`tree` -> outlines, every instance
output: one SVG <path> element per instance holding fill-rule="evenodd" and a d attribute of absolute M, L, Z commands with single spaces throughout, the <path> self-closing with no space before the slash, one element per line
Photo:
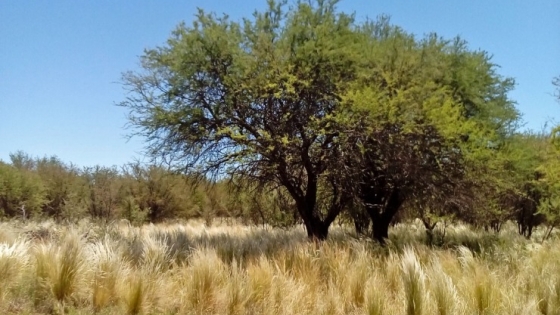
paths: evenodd
<path fill-rule="evenodd" d="M 388 229 L 393 219 L 406 203 L 428 224 L 427 218 L 424 214 L 427 208 L 442 210 L 444 209 L 458 208 L 469 193 L 469 181 L 464 178 L 465 169 L 460 152 L 447 144 L 441 137 L 434 128 L 427 127 L 423 132 L 404 132 L 401 126 L 393 125 L 384 128 L 375 133 L 369 133 L 364 144 L 363 153 L 357 152 L 348 155 L 348 163 L 353 163 L 352 171 L 359 171 L 356 176 L 350 176 L 350 180 L 359 184 L 355 193 L 363 204 L 366 211 L 369 215 L 372 223 L 372 237 L 382 243 L 388 236 Z M 345 187 L 353 187 L 346 183 Z M 429 229 L 433 229 L 432 222 Z"/>
<path fill-rule="evenodd" d="M 115 167 L 110 168 L 102 166 L 96 166 L 94 167 L 89 167 L 84 169 L 82 176 L 85 178 L 87 195 L 84 196 L 88 214 L 93 218 L 107 221 L 115 216 L 118 207 L 121 202 L 120 199 L 120 190 L 119 173 Z"/>
<path fill-rule="evenodd" d="M 560 126 L 556 126 L 552 131 L 548 139 L 547 145 L 543 150 L 545 158 L 539 167 L 539 171 L 542 175 L 536 183 L 542 193 L 543 197 L 539 205 L 539 214 L 544 216 L 547 227 L 547 231 L 543 239 L 544 240 L 550 236 L 553 229 L 560 224 L 560 148 Z M 560 101 L 560 77 L 553 78 L 553 84 L 557 89 L 554 96 Z"/>
<path fill-rule="evenodd" d="M 345 187 L 352 187 L 351 183 L 360 183 L 352 193 L 358 196 L 373 222 L 373 237 L 381 242 L 388 236 L 388 228 L 395 215 L 407 204 L 422 216 L 427 208 L 442 207 L 437 212 L 473 212 L 476 187 L 485 190 L 488 182 L 479 179 L 491 159 L 500 150 L 496 145 L 506 138 L 514 131 L 519 116 L 507 94 L 514 82 L 497 75 L 487 53 L 467 51 L 465 42 L 458 39 L 447 41 L 431 35 L 419 41 L 397 28 L 378 24 L 365 24 L 362 31 L 371 39 L 363 47 L 366 51 L 361 72 L 344 100 L 346 107 L 337 117 L 346 129 L 341 134 L 347 168 L 339 170 L 335 177 L 345 179 Z M 426 222 L 428 228 L 434 225 L 430 222 Z"/>
<path fill-rule="evenodd" d="M 558 129 L 557 128 L 552 131 L 551 136 L 546 139 L 548 144 L 543 151 L 545 158 L 539 166 L 538 170 L 541 175 L 539 178 L 535 179 L 534 184 L 541 197 L 538 204 L 538 214 L 544 217 L 544 221 L 548 228 L 543 240 L 549 237 L 554 227 L 560 225 L 560 196 L 559 192 L 560 186 L 560 150 L 557 144 Z M 535 211 L 535 215 L 537 215 L 537 211 Z"/>
<path fill-rule="evenodd" d="M 80 188 L 83 184 L 77 168 L 71 165 L 67 165 L 55 156 L 48 158 L 41 158 L 34 161 L 36 173 L 41 177 L 45 188 L 46 196 L 46 200 L 42 207 L 43 214 L 57 219 L 68 218 L 76 215 L 82 199 Z"/>
<path fill-rule="evenodd" d="M 125 200 L 125 209 L 134 208 L 135 205 L 138 211 L 145 211 L 146 219 L 152 222 L 159 222 L 165 219 L 174 218 L 185 214 L 187 205 L 189 204 L 186 194 L 188 190 L 187 181 L 184 177 L 173 173 L 161 167 L 153 166 L 143 166 L 139 163 L 131 164 L 124 168 L 124 177 L 128 179 L 126 185 L 123 185 L 127 195 L 131 198 Z"/>
<path fill-rule="evenodd" d="M 147 51 L 142 58 L 143 74 L 126 73 L 124 80 L 132 95 L 120 105 L 130 108 L 130 123 L 139 129 L 139 134 L 147 137 L 149 154 L 160 157 L 198 174 L 221 176 L 226 174 L 268 185 L 284 187 L 294 201 L 310 238 L 323 239 L 327 237 L 328 228 L 342 209 L 338 195 L 323 213 L 317 205 L 317 196 L 323 175 L 331 165 L 330 161 L 337 132 L 332 118 L 347 82 L 351 81 L 354 76 L 356 35 L 352 30 L 353 17 L 342 13 L 335 13 L 335 1 L 320 1 L 314 6 L 304 3 L 297 3 L 297 9 L 286 13 L 282 11 L 283 5 L 270 0 L 267 12 L 255 13 L 255 20 L 245 20 L 240 24 L 200 11 L 192 27 L 181 25 L 174 31 L 166 46 Z"/>
<path fill-rule="evenodd" d="M 518 223 L 519 233 L 527 237 L 531 237 L 533 228 L 542 223 L 542 215 L 538 214 L 538 208 L 543 196 L 543 189 L 539 184 L 544 174 L 540 166 L 546 162 L 547 155 L 550 148 L 549 137 L 543 133 L 537 133 L 525 132 L 511 137 L 506 141 L 500 153 L 493 162 L 496 166 L 494 173 L 498 173 L 498 180 L 494 181 L 493 189 L 489 195 L 489 199 L 496 200 L 501 209 L 497 214 L 502 217 L 501 220 L 508 219 L 514 220 Z"/>
<path fill-rule="evenodd" d="M 45 201 L 45 190 L 40 178 L 29 170 L 25 169 L 19 169 L 12 165 L 6 164 L 0 161 L 0 217 L 20 217 L 27 218 L 33 215 L 39 214 L 42 205 Z"/>
<path fill-rule="evenodd" d="M 35 160 L 30 156 L 26 153 L 22 151 L 16 151 L 18 152 L 9 154 L 10 158 L 11 165 L 20 170 L 25 170 L 30 171 L 34 169 L 35 169 L 36 165 Z"/>
<path fill-rule="evenodd" d="M 244 183 L 255 183 L 273 191 L 279 187 L 290 196 L 310 238 L 323 239 L 327 237 L 329 226 L 342 210 L 357 199 L 364 204 L 373 221 L 375 238 L 381 241 L 386 238 L 388 225 L 403 203 L 422 195 L 441 199 L 468 186 L 461 181 L 477 162 L 492 155 L 488 148 L 511 130 L 518 116 L 506 94 L 514 82 L 499 77 L 486 52 L 470 52 L 462 40 L 446 41 L 432 34 L 421 41 L 389 23 L 387 18 L 357 24 L 351 15 L 336 12 L 336 1 L 298 2 L 292 10 L 284 12 L 285 4 L 269 1 L 268 9 L 238 23 L 200 11 L 192 27 L 179 26 L 164 46 L 146 51 L 142 58 L 143 73 L 125 73 L 123 80 L 130 93 L 121 105 L 129 109 L 129 119 L 137 134 L 146 137 L 148 153 L 156 159 L 162 159 L 180 169 L 205 177 L 223 178 L 227 175 Z"/>

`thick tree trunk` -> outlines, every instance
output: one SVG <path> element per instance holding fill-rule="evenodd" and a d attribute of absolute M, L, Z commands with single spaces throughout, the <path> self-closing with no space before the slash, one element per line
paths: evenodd
<path fill-rule="evenodd" d="M 373 238 L 383 245 L 385 244 L 386 239 L 388 239 L 388 231 L 389 227 L 392 217 L 392 215 L 390 219 L 389 217 L 382 214 L 378 214 L 371 218 L 373 219 L 372 220 Z"/>
<path fill-rule="evenodd" d="M 310 240 L 317 241 L 321 241 L 326 239 L 328 235 L 329 228 L 334 220 L 342 210 L 342 204 L 338 205 L 334 205 L 330 210 L 326 217 L 322 219 L 315 214 L 314 204 L 310 205 L 306 203 L 296 203 L 298 207 L 298 210 L 306 228 L 307 233 Z"/>
<path fill-rule="evenodd" d="M 326 239 L 328 235 L 328 230 L 329 226 L 320 220 L 316 219 L 306 223 L 305 224 L 308 236 L 309 239 L 315 241 L 322 241 Z"/>
<path fill-rule="evenodd" d="M 374 204 L 365 207 L 371 218 L 372 222 L 373 233 L 372 234 L 373 238 L 383 245 L 388 237 L 388 232 L 389 226 L 392 220 L 399 210 L 403 202 L 399 190 L 394 189 L 390 194 L 384 205 Z"/>
<path fill-rule="evenodd" d="M 303 158 L 306 162 L 306 168 L 308 176 L 305 190 L 300 186 L 296 186 L 288 179 L 286 170 L 280 169 L 280 174 L 283 179 L 283 183 L 286 188 L 296 203 L 297 210 L 305 226 L 309 239 L 316 241 L 321 241 L 326 239 L 328 235 L 328 229 L 334 220 L 342 210 L 346 200 L 338 195 L 338 191 L 335 186 L 333 189 L 334 199 L 328 213 L 324 219 L 316 212 L 318 183 L 317 185 L 317 175 L 310 163 L 308 157 L 304 155 Z"/>
<path fill-rule="evenodd" d="M 334 198 L 326 216 L 323 218 L 316 212 L 317 187 L 316 183 L 310 180 L 307 189 L 305 196 L 300 198 L 296 195 L 294 197 L 298 211 L 304 223 L 309 239 L 315 241 L 321 241 L 326 239 L 328 235 L 328 231 L 330 226 L 342 210 L 347 200 L 343 198 Z M 335 189 L 334 194 L 338 193 Z"/>
<path fill-rule="evenodd" d="M 302 219 L 306 229 L 309 239 L 316 241 L 325 240 L 328 235 L 328 228 L 330 224 L 326 224 L 318 217 L 314 215 L 315 200 L 308 198 L 303 198 L 296 201 L 297 209 Z"/>

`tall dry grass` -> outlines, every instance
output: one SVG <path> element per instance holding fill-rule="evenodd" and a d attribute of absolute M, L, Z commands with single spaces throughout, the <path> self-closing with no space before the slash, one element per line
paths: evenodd
<path fill-rule="evenodd" d="M 0 314 L 7 314 L 251 314 L 406 314 L 415 315 L 440 314 L 558 314 L 560 309 L 560 242 L 556 237 L 542 244 L 526 240 L 515 235 L 514 227 L 507 228 L 499 235 L 473 230 L 461 225 L 450 227 L 438 248 L 427 244 L 425 233 L 418 224 L 398 225 L 392 232 L 388 246 L 383 248 L 369 241 L 356 239 L 351 232 L 337 227 L 329 240 L 321 244 L 308 242 L 303 229 L 283 230 L 220 224 L 208 228 L 201 222 L 133 227 L 125 223 L 101 226 L 85 222 L 69 226 L 45 222 L 22 224 L 1 223 L 3 228 L 0 240 Z"/>

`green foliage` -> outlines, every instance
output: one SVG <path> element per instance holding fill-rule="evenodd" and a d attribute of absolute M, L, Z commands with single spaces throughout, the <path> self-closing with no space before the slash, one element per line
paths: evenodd
<path fill-rule="evenodd" d="M 153 165 L 130 164 L 121 169 L 97 166 L 79 170 L 55 157 L 34 159 L 20 151 L 11 155 L 11 164 L 0 163 L 0 208 L 6 217 L 20 216 L 21 210 L 67 220 L 88 216 L 106 220 L 125 218 L 136 224 L 179 218 L 202 218 L 210 226 L 216 217 L 236 217 L 252 223 L 288 227 L 303 221 L 310 238 L 325 239 L 330 225 L 341 212 L 354 220 L 358 230 L 368 231 L 381 240 L 388 237 L 388 226 L 398 218 L 421 218 L 429 232 L 441 221 L 461 220 L 498 231 L 505 220 L 517 220 L 526 236 L 543 219 L 551 231 L 560 221 L 557 192 L 560 179 L 557 129 L 551 135 L 518 133 L 519 114 L 508 94 L 515 82 L 500 75 L 487 52 L 471 50 L 463 39 L 445 39 L 433 34 L 417 37 L 392 24 L 386 16 L 360 23 L 351 15 L 337 11 L 336 1 L 297 1 L 292 7 L 283 2 L 268 1 L 267 9 L 239 22 L 200 11 L 191 27 L 181 23 L 163 46 L 147 50 L 141 58 L 143 71 L 123 74 L 124 86 L 131 92 L 121 105 L 127 108 L 133 132 L 146 138 Z"/>
<path fill-rule="evenodd" d="M 118 181 L 119 174 L 115 167 L 112 168 L 100 166 L 93 167 L 84 168 L 83 175 L 86 181 L 87 193 L 85 197 L 85 201 L 87 209 L 87 213 L 93 218 L 98 219 L 102 219 L 106 221 L 115 218 L 118 206 L 120 203 L 119 192 L 121 184 Z"/>
<path fill-rule="evenodd" d="M 79 175 L 79 170 L 75 167 L 71 165 L 67 165 L 56 157 L 36 159 L 35 164 L 36 173 L 40 176 L 45 187 L 46 197 L 46 201 L 42 207 L 42 213 L 47 216 L 59 219 L 63 217 L 70 218 L 79 215 L 82 205 L 83 193 L 83 180 Z"/>
<path fill-rule="evenodd" d="M 558 127 L 552 130 L 551 135 L 547 140 L 541 154 L 544 156 L 544 161 L 538 166 L 538 171 L 541 176 L 535 180 L 535 184 L 539 190 L 543 197 L 538 209 L 540 214 L 545 217 L 545 221 L 548 227 L 547 234 L 545 235 L 545 239 L 549 237 L 552 229 L 560 224 L 560 148 L 557 141 Z"/>
<path fill-rule="evenodd" d="M 135 225 L 139 225 L 147 221 L 147 211 L 143 211 L 138 205 L 135 198 L 131 196 L 123 198 L 121 205 L 121 216 L 129 222 Z"/>
<path fill-rule="evenodd" d="M 532 225 L 536 225 L 536 219 L 537 206 L 540 202 L 541 194 L 535 182 L 541 175 L 540 166 L 545 160 L 545 152 L 547 144 L 546 138 L 543 134 L 525 133 L 523 134 L 514 134 L 502 140 L 500 144 L 492 154 L 492 158 L 487 160 L 484 167 L 481 167 L 482 173 L 476 173 L 478 177 L 476 181 L 481 185 L 477 192 L 477 211 L 473 211 L 471 219 L 474 222 L 479 222 L 487 226 L 492 225 L 495 230 L 499 231 L 499 225 L 509 219 L 516 220 L 520 226 L 520 232 L 527 236 L 531 234 Z"/>
<path fill-rule="evenodd" d="M 142 58 L 143 73 L 125 73 L 123 80 L 131 95 L 121 105 L 129 109 L 129 119 L 137 134 L 146 137 L 151 157 L 172 162 L 177 168 L 203 177 L 228 175 L 267 187 L 280 187 L 293 201 L 294 207 L 285 208 L 284 212 L 299 214 L 312 238 L 324 238 L 332 221 L 355 197 L 374 194 L 381 196 L 372 203 L 360 198 L 363 203 L 378 207 L 395 198 L 393 213 L 382 219 L 388 224 L 403 202 L 413 199 L 417 203 L 426 203 L 428 199 L 439 200 L 453 192 L 466 193 L 471 170 L 480 171 L 496 152 L 495 146 L 517 128 L 519 115 L 507 94 L 515 84 L 512 79 L 500 77 L 486 52 L 470 50 L 462 39 L 446 40 L 432 34 L 420 39 L 390 24 L 386 17 L 358 24 L 352 15 L 337 12 L 336 1 L 298 2 L 286 12 L 287 4 L 270 1 L 267 9 L 240 23 L 200 11 L 193 26 L 179 25 L 164 46 L 146 51 Z M 352 189 L 357 180 L 362 188 Z M 390 178 L 379 182 L 373 178 Z M 359 191 L 368 186 L 373 190 Z"/>
<path fill-rule="evenodd" d="M 129 214 L 134 211 L 135 221 L 140 217 L 144 217 L 151 222 L 157 222 L 166 219 L 186 216 L 187 208 L 192 201 L 187 198 L 189 187 L 187 179 L 180 175 L 175 174 L 162 168 L 154 166 L 148 166 L 144 167 L 139 164 L 131 164 L 124 168 L 124 176 L 127 180 L 121 193 L 130 196 L 125 201 L 125 211 Z"/>
<path fill-rule="evenodd" d="M 179 168 L 205 175 L 220 175 L 225 173 L 268 185 L 284 187 L 296 204 L 311 236 L 326 237 L 326 229 L 342 209 L 337 196 L 325 213 L 317 205 L 317 193 L 325 172 L 332 164 L 331 148 L 334 144 L 336 130 L 332 125 L 333 117 L 347 82 L 351 82 L 359 56 L 355 48 L 359 43 L 359 34 L 353 31 L 353 17 L 342 13 L 336 13 L 334 0 L 312 4 L 300 2 L 295 10 L 283 12 L 285 6 L 271 1 L 267 12 L 257 12 L 254 19 L 239 23 L 200 11 L 191 28 L 181 25 L 174 31 L 166 46 L 147 51 L 141 60 L 146 74 L 126 73 L 123 80 L 133 95 L 120 105 L 130 108 L 130 121 L 146 137 L 153 157 L 175 162 Z"/>
<path fill-rule="evenodd" d="M 27 217 L 39 214 L 41 207 L 45 200 L 46 196 L 44 187 L 38 175 L 31 171 L 23 168 L 19 169 L 13 166 L 0 161 L 0 216 L 4 217 Z"/>
<path fill-rule="evenodd" d="M 379 33 L 379 24 L 371 23 L 362 29 L 375 38 L 365 48 L 369 53 L 366 66 L 350 92 L 345 96 L 346 110 L 338 118 L 351 127 L 343 133 L 355 141 L 345 141 L 351 144 L 344 152 L 352 152 L 352 144 L 357 142 L 359 151 L 350 156 L 348 164 L 363 164 L 357 171 L 363 183 L 364 201 L 372 206 L 369 211 L 375 221 L 387 220 L 403 205 L 413 212 L 410 216 L 420 216 L 430 231 L 441 217 L 457 217 L 472 222 L 491 222 L 495 217 L 505 221 L 512 213 L 503 214 L 502 205 L 494 206 L 504 191 L 520 189 L 519 180 L 511 181 L 511 174 L 529 181 L 524 168 L 535 168 L 539 161 L 532 157 L 522 156 L 527 147 L 522 144 L 512 150 L 507 146 L 516 145 L 516 139 L 511 140 L 519 123 L 519 114 L 507 94 L 513 87 L 513 80 L 499 76 L 487 53 L 469 50 L 465 41 L 458 38 L 451 41 L 440 38 L 433 34 L 419 40 L 398 28 L 385 27 L 383 32 Z M 389 196 L 399 194 L 394 209 L 387 208 Z M 528 167 L 522 163 L 534 163 Z"/>
<path fill-rule="evenodd" d="M 136 226 L 145 222 L 157 222 L 176 219 L 203 218 L 209 227 L 215 218 L 224 217 L 239 218 L 249 223 L 288 227 L 297 222 L 293 214 L 285 212 L 285 208 L 290 206 L 286 194 L 256 192 L 249 189 L 236 189 L 225 179 L 217 182 L 203 181 L 196 182 L 176 172 L 152 165 L 142 165 L 137 163 L 125 165 L 120 171 L 115 167 L 110 168 L 100 166 L 85 168 L 81 170 L 64 163 L 55 157 L 47 158 L 31 158 L 23 152 L 18 152 L 14 157 L 14 165 L 0 163 L 0 207 L 4 216 L 22 218 L 24 208 L 26 217 L 50 217 L 60 221 L 68 220 L 76 221 L 87 216 L 98 219 L 109 220 L 124 218 Z"/>

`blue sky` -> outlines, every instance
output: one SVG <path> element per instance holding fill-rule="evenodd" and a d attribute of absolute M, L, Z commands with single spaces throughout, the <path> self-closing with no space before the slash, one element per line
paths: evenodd
<path fill-rule="evenodd" d="M 235 20 L 251 16 L 252 11 L 266 7 L 266 1 L 220 1 L 216 0 L 166 1 L 145 0 L 125 1 L 94 0 L 86 1 L 50 1 L 0 1 L 0 160 L 9 161 L 9 154 L 21 150 L 33 156 L 57 156 L 64 161 L 81 166 L 106 165 L 122 165 L 135 159 L 142 159 L 142 138 L 127 139 L 125 110 L 114 105 L 127 96 L 119 82 L 123 71 L 138 69 L 138 58 L 145 48 L 151 48 L 164 44 L 174 27 L 183 20 L 189 25 L 198 7 L 219 13 L 226 13 Z M 493 55 L 493 61 L 501 67 L 498 73 L 517 79 L 517 88 L 509 95 L 517 102 L 526 122 L 526 128 L 538 130 L 550 119 L 560 120 L 560 107 L 553 97 L 552 78 L 560 74 L 560 1 L 554 0 L 529 1 L 523 0 L 474 0 L 468 1 L 432 0 L 344 0 L 339 3 L 339 9 L 346 12 L 355 12 L 359 20 L 384 14 L 390 15 L 393 23 L 420 36 L 433 31 L 448 39 L 459 35 L 468 41 L 470 49 L 483 49 Z"/>

